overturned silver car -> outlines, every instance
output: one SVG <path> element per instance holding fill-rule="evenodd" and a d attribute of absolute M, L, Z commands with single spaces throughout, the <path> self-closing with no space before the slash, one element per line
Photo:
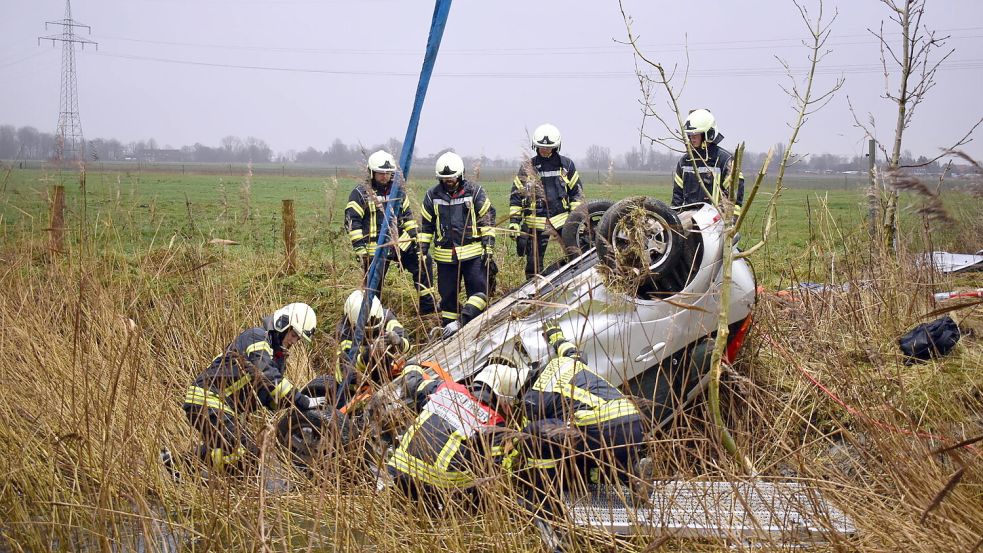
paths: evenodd
<path fill-rule="evenodd" d="M 459 381 L 467 380 L 496 356 L 533 367 L 546 362 L 551 354 L 541 334 L 543 320 L 557 319 L 565 334 L 579 345 L 586 363 L 614 385 L 626 384 L 635 395 L 656 401 L 658 421 L 701 391 L 707 381 L 704 371 L 692 371 L 687 368 L 706 364 L 686 362 L 695 349 L 715 332 L 720 311 L 723 247 L 736 247 L 723 242 L 724 224 L 718 211 L 706 203 L 675 210 L 655 199 L 631 198 L 615 203 L 595 200 L 563 229 L 563 242 L 578 255 L 548 274 L 536 277 L 492 304 L 488 310 L 451 337 L 425 347 L 411 361 L 435 362 L 446 374 Z M 728 355 L 733 356 L 749 328 L 756 287 L 752 269 L 743 259 L 734 263 L 729 315 L 731 329 Z"/>

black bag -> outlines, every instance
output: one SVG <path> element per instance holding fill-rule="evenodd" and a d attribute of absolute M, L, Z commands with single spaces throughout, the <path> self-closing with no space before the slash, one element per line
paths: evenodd
<path fill-rule="evenodd" d="M 919 325 L 903 336 L 898 341 L 901 351 L 906 357 L 905 363 L 910 364 L 940 357 L 947 355 L 958 342 L 960 338 L 960 331 L 956 323 L 947 315 L 937 320 Z"/>

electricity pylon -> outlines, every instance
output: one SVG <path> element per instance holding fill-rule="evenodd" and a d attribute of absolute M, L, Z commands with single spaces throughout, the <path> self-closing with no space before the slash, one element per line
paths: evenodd
<path fill-rule="evenodd" d="M 79 160 L 84 158 L 84 139 L 79 114 L 75 57 L 75 45 L 80 44 L 83 49 L 86 44 L 98 46 L 96 42 L 75 35 L 75 28 L 85 28 L 91 35 L 91 28 L 72 19 L 70 0 L 66 0 L 65 19 L 45 22 L 45 30 L 50 25 L 57 25 L 63 27 L 60 34 L 38 37 L 38 44 L 43 40 L 50 40 L 54 46 L 55 42 L 62 42 L 62 69 L 60 99 L 60 107 L 56 137 L 56 148 L 55 159 L 59 161 Z"/>

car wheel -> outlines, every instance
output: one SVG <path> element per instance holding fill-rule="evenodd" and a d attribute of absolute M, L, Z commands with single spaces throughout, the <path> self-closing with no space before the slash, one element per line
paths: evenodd
<path fill-rule="evenodd" d="M 684 287 L 693 261 L 693 252 L 683 252 L 689 249 L 679 218 L 674 211 L 659 200 L 645 197 L 632 197 L 620 201 L 612 206 L 599 221 L 596 240 L 599 258 L 615 275 L 636 280 L 638 296 L 643 297 L 676 293 Z"/>
<path fill-rule="evenodd" d="M 590 200 L 582 204 L 572 211 L 561 229 L 561 240 L 566 256 L 571 259 L 585 253 L 595 246 L 595 232 L 600 220 L 608 209 L 615 204 L 609 200 Z"/>

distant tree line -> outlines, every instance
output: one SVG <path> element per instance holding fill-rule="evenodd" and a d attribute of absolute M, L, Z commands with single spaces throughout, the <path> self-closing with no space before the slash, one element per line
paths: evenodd
<path fill-rule="evenodd" d="M 252 137 L 225 136 L 216 147 L 199 143 L 175 149 L 169 145 L 160 146 L 154 138 L 124 143 L 115 139 L 90 139 L 85 144 L 86 159 L 92 161 L 192 162 L 213 163 L 289 163 L 320 164 L 340 167 L 361 165 L 371 152 L 382 149 L 398 155 L 402 148 L 402 142 L 394 137 L 382 144 L 348 144 L 337 138 L 324 151 L 311 147 L 301 151 L 275 153 L 265 141 Z M 664 148 L 637 146 L 622 154 L 612 154 L 609 147 L 591 143 L 586 149 L 582 158 L 574 158 L 580 168 L 605 171 L 612 167 L 622 170 L 669 173 L 674 170 L 681 154 Z M 0 159 L 42 160 L 54 158 L 56 149 L 55 135 L 29 126 L 17 128 L 11 125 L 0 125 Z M 796 172 L 824 174 L 867 171 L 870 163 L 864 155 L 850 157 L 828 154 L 800 156 L 789 169 Z M 937 173 L 941 171 L 940 164 L 922 156 L 916 157 L 906 150 L 902 155 L 900 165 L 914 167 L 914 172 Z M 498 169 L 515 168 L 519 162 L 514 158 L 472 157 L 462 154 L 469 167 L 477 166 Z M 756 172 L 764 162 L 766 154 L 746 152 L 743 165 L 745 175 Z M 427 156 L 414 156 L 414 164 L 431 164 L 448 148 Z M 780 159 L 785 145 L 777 143 L 773 160 Z"/>

